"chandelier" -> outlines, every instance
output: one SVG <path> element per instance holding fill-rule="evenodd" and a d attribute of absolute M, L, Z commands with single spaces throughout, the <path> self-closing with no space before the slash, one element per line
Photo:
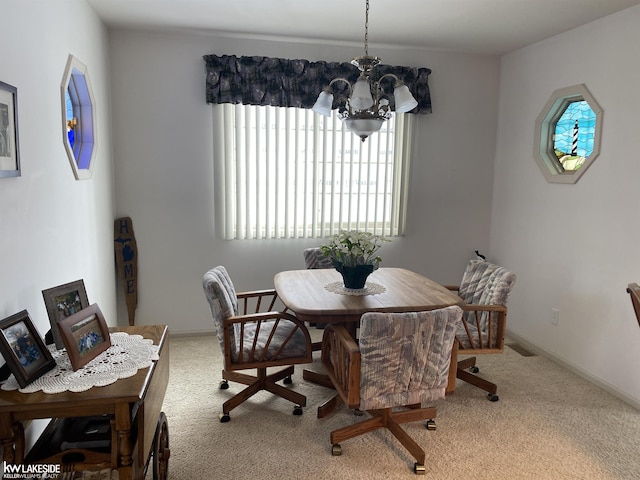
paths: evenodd
<path fill-rule="evenodd" d="M 368 55 L 368 49 L 369 0 L 366 0 L 364 47 L 365 54 L 354 58 L 351 62 L 360 70 L 360 74 L 354 86 L 343 77 L 333 79 L 322 91 L 312 109 L 315 112 L 325 116 L 330 116 L 334 98 L 333 84 L 337 82 L 347 83 L 349 94 L 348 98 L 338 98 L 341 105 L 337 116 L 346 123 L 348 130 L 359 136 L 363 143 L 369 135 L 380 130 L 384 121 L 391 118 L 391 110 L 389 104 L 389 95 L 381 85 L 382 80 L 388 77 L 392 78 L 394 87 L 392 95 L 395 101 L 395 112 L 400 113 L 407 112 L 415 108 L 418 104 L 406 85 L 395 75 L 389 73 L 382 76 L 376 81 L 371 81 L 371 72 L 381 61 L 379 57 Z"/>

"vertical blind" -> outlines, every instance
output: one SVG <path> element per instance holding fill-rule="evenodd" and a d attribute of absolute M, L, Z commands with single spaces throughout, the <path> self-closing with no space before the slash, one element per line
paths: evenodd
<path fill-rule="evenodd" d="M 412 115 L 395 115 L 385 123 L 379 133 L 371 135 L 365 142 L 347 130 L 336 116 L 323 117 L 307 109 L 284 107 L 220 104 L 213 105 L 216 229 L 227 239 L 315 238 L 329 236 L 343 229 L 358 229 L 386 236 L 402 235 L 404 231 L 410 155 Z"/>

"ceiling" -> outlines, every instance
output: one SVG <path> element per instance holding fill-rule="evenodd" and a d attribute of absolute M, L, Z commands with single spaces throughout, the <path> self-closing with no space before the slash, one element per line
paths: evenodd
<path fill-rule="evenodd" d="M 490 54 L 504 54 L 640 3 L 639 0 L 370 0 L 369 25 L 369 46 L 383 45 Z M 86 0 L 109 27 L 118 28 L 171 31 L 216 32 L 225 35 L 338 43 L 364 43 L 365 0 Z"/>

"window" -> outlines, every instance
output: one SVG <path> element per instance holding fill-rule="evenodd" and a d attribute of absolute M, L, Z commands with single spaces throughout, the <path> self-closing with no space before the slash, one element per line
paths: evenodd
<path fill-rule="evenodd" d="M 326 117 L 320 116 L 307 109 L 222 104 L 214 106 L 214 147 L 217 229 L 228 239 L 312 238 L 330 236 L 342 229 L 357 229 L 387 236 L 403 235 L 404 231 L 410 152 L 410 115 L 394 115 L 377 134 L 372 135 L 364 142 L 347 130 L 336 116 Z"/>
<path fill-rule="evenodd" d="M 63 112 L 62 118 L 63 128 L 63 141 L 74 175 L 78 180 L 91 178 L 96 150 L 95 139 L 95 103 L 87 71 L 87 67 L 70 54 L 61 85 Z"/>
<path fill-rule="evenodd" d="M 536 122 L 535 158 L 547 180 L 554 183 L 576 183 L 599 154 L 599 142 L 602 125 L 602 110 L 583 84 L 555 91 L 543 109 Z"/>

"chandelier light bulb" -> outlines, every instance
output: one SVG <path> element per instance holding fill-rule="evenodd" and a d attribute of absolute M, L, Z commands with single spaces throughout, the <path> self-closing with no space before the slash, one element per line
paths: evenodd
<path fill-rule="evenodd" d="M 331 114 L 331 110 L 333 102 L 333 94 L 323 89 L 311 110 L 317 113 L 329 117 Z"/>
<path fill-rule="evenodd" d="M 418 104 L 406 85 L 402 85 L 394 88 L 395 108 L 396 113 L 405 113 L 410 111 L 414 109 Z"/>
<path fill-rule="evenodd" d="M 361 75 L 353 87 L 353 91 L 349 101 L 351 108 L 357 110 L 366 110 L 370 108 L 375 104 L 371 92 L 371 88 L 367 78 L 363 75 Z"/>

